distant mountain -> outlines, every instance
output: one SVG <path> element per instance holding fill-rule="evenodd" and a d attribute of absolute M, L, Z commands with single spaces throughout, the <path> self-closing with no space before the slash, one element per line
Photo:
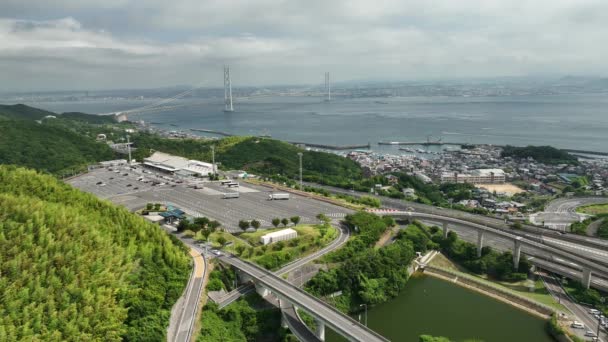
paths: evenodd
<path fill-rule="evenodd" d="M 17 104 L 15 105 L 0 105 L 0 118 L 19 120 L 41 120 L 48 116 L 52 116 L 94 124 L 114 123 L 114 117 L 109 115 L 98 115 L 76 112 L 72 112 L 60 114 L 32 107 L 22 104 Z"/>

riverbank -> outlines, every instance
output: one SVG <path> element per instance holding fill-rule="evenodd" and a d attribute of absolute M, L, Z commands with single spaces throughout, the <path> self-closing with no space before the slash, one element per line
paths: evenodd
<path fill-rule="evenodd" d="M 449 270 L 427 265 L 424 269 L 424 274 L 453 283 L 460 286 L 479 293 L 505 303 L 543 319 L 548 319 L 555 311 L 551 308 L 542 304 L 532 301 L 527 298 L 509 292 L 496 286 L 492 286 L 464 273 Z"/>

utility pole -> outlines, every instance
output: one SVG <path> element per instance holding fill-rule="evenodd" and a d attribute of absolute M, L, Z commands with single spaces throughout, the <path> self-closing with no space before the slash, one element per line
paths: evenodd
<path fill-rule="evenodd" d="M 302 172 L 302 158 L 303 154 L 302 152 L 298 152 L 299 162 L 299 171 L 300 189 L 298 190 L 302 191 L 303 189 Z"/>
<path fill-rule="evenodd" d="M 127 133 L 127 146 L 129 162 L 129 165 L 131 165 L 132 160 L 131 156 L 130 139 L 129 141 L 130 137 Z"/>
<path fill-rule="evenodd" d="M 213 145 L 210 146 L 212 153 L 212 165 L 214 180 L 216 177 L 216 173 L 215 156 L 215 146 Z"/>

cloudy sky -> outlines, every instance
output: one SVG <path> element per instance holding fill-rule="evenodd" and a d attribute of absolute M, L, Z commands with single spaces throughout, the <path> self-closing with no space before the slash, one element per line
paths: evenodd
<path fill-rule="evenodd" d="M 165 86 L 184 84 L 222 85 L 222 64 L 231 64 L 234 85 L 309 84 L 323 83 L 323 71 L 331 71 L 334 80 L 414 80 L 539 75 L 608 75 L 608 0 L 276 0 L 1 0 L 0 7 L 0 91 L 27 90 L 131 88 Z"/>

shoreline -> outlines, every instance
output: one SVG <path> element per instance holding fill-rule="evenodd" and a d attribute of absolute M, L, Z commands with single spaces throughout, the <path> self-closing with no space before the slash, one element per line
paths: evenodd
<path fill-rule="evenodd" d="M 481 282 L 475 282 L 474 280 L 467 278 L 463 278 L 475 283 L 479 286 L 474 286 L 461 281 L 461 278 L 454 274 L 453 277 L 442 274 L 440 270 L 429 269 L 427 266 L 421 274 L 430 276 L 446 281 L 494 299 L 542 319 L 549 320 L 554 310 L 550 308 L 545 308 L 541 303 L 536 303 L 529 299 L 518 298 L 521 302 L 516 302 L 506 297 L 508 295 L 503 295 L 490 291 L 488 285 Z M 533 308 L 535 304 L 538 308 Z"/>

